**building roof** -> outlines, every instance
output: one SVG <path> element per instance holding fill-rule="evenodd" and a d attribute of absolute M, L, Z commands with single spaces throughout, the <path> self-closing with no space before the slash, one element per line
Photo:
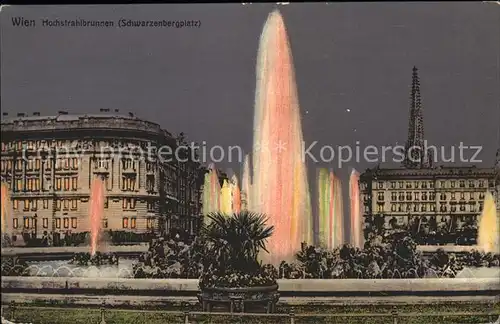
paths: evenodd
<path fill-rule="evenodd" d="M 167 136 L 172 137 L 171 133 L 161 128 L 157 123 L 141 119 L 131 113 L 127 115 L 116 112 L 112 113 L 105 111 L 106 112 L 87 114 L 69 114 L 62 112 L 58 115 L 44 116 L 35 115 L 29 116 L 25 115 L 21 116 L 11 117 L 2 115 L 1 126 L 2 124 L 2 131 L 17 131 L 24 130 L 31 131 L 39 129 L 43 130 L 64 128 L 68 125 L 68 128 L 81 128 L 106 126 L 108 120 L 114 122 L 109 124 L 109 128 L 118 128 L 131 129 L 135 128 L 155 132 L 161 132 Z"/>
<path fill-rule="evenodd" d="M 395 178 L 399 177 L 403 178 L 408 177 L 414 178 L 423 177 L 457 177 L 480 176 L 493 177 L 499 174 L 495 168 L 479 168 L 473 165 L 471 166 L 441 166 L 433 168 L 414 169 L 396 168 L 378 168 L 368 169 L 363 172 L 361 176 L 363 178 L 370 178 L 383 177 Z"/>

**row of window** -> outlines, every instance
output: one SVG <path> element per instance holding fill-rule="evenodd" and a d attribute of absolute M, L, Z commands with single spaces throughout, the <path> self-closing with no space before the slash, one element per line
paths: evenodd
<path fill-rule="evenodd" d="M 13 162 L 15 167 L 14 170 L 17 171 L 23 171 L 23 164 L 26 166 L 26 171 L 39 171 L 41 168 L 41 159 L 29 159 L 24 163 L 25 160 L 16 160 L 15 163 L 11 160 L 4 160 L 0 161 L 1 172 L 12 171 Z M 61 170 L 63 169 L 68 170 L 78 170 L 79 166 L 79 158 L 60 158 L 56 160 L 55 170 Z M 51 167 L 51 162 L 45 164 L 45 169 L 50 171 Z"/>
<path fill-rule="evenodd" d="M 16 178 L 14 182 L 14 191 L 21 191 L 36 192 L 40 191 L 42 187 L 41 183 L 41 179 L 38 177 L 27 177 L 24 184 L 22 178 Z M 78 191 L 78 177 L 74 176 L 69 176 L 67 177 L 56 177 L 55 180 L 54 189 L 57 191 Z M 124 176 L 122 179 L 122 191 L 135 191 L 136 187 L 136 177 Z M 146 182 L 146 187 L 148 191 L 154 191 L 155 184 L 154 181 L 154 176 L 148 176 Z M 105 178 L 105 185 L 108 189 L 108 178 Z M 47 178 L 46 181 L 50 183 L 50 178 Z"/>
<path fill-rule="evenodd" d="M 65 228 L 70 228 L 77 229 L 77 217 L 64 217 L 62 218 L 54 218 L 54 226 L 56 229 Z M 38 227 L 38 219 L 31 217 L 24 217 L 23 222 L 23 229 L 34 229 Z M 49 228 L 49 222 L 48 218 L 42 218 L 42 226 L 45 230 Z M 13 226 L 14 230 L 19 228 L 19 221 L 17 218 L 13 218 Z"/>
<path fill-rule="evenodd" d="M 55 199 L 55 211 L 66 210 L 78 210 L 78 199 Z M 23 211 L 38 211 L 38 199 L 23 199 L 24 206 Z M 122 208 L 125 210 L 135 210 L 136 206 L 136 198 L 123 198 L 122 201 Z M 148 200 L 147 205 L 147 212 L 155 212 L 156 203 Z M 13 209 L 15 210 L 19 210 L 19 199 L 15 199 L 12 201 Z M 49 209 L 49 199 L 42 199 L 43 209 Z M 109 208 L 109 198 L 105 198 L 104 208 Z"/>
<path fill-rule="evenodd" d="M 404 204 L 399 203 L 397 204 L 391 204 L 391 212 L 436 212 L 437 208 L 436 204 L 410 204 L 412 203 Z M 441 204 L 439 207 L 439 212 L 458 212 L 456 211 L 465 212 L 480 212 L 482 209 L 482 204 L 474 205 L 461 204 L 457 207 L 456 205 L 449 206 L 445 204 Z M 385 211 L 384 204 L 380 202 L 377 206 L 377 212 L 382 213 Z M 369 213 L 369 206 L 365 206 L 365 212 Z"/>
<path fill-rule="evenodd" d="M 77 217 L 64 217 L 62 218 L 54 218 L 54 226 L 56 229 L 65 228 L 70 228 L 77 229 Z M 135 229 L 137 226 L 137 217 L 122 217 L 122 226 L 125 230 L 126 228 Z M 24 217 L 23 222 L 23 229 L 34 229 L 38 227 L 38 219 L 31 217 Z M 154 229 L 154 218 L 148 217 L 146 220 L 146 225 L 147 229 Z M 49 228 L 49 218 L 42 218 L 42 226 L 45 230 Z M 20 224 L 18 218 L 13 218 L 13 228 L 18 229 Z M 103 228 L 108 228 L 108 220 L 104 218 L 103 223 Z"/>
<path fill-rule="evenodd" d="M 457 188 L 457 184 L 459 188 L 466 188 L 467 185 L 470 188 L 478 187 L 483 189 L 486 185 L 485 180 L 457 180 L 451 180 L 448 182 L 442 179 L 439 183 L 439 188 Z M 390 188 L 393 189 L 399 188 L 400 189 L 406 188 L 407 189 L 424 189 L 429 188 L 431 189 L 435 187 L 435 181 L 390 181 Z M 378 189 L 385 189 L 385 183 L 381 181 L 378 184 Z M 489 186 L 493 186 L 492 182 Z"/>
<path fill-rule="evenodd" d="M 436 193 L 434 192 L 391 192 L 391 201 L 410 201 L 414 200 L 417 201 L 421 200 L 423 201 L 430 200 L 432 201 L 436 199 Z M 477 195 L 479 200 L 483 200 L 485 197 L 485 192 L 471 192 L 467 193 L 463 192 L 460 192 L 460 200 L 465 200 L 467 195 L 468 200 L 474 200 Z M 377 200 L 381 201 L 385 200 L 385 192 L 377 192 Z M 448 194 L 442 192 L 439 196 L 440 200 L 447 200 Z M 450 200 L 456 200 L 457 193 L 453 192 L 449 193 L 450 197 Z M 368 195 L 365 195 L 365 201 L 369 200 L 368 199 Z"/>

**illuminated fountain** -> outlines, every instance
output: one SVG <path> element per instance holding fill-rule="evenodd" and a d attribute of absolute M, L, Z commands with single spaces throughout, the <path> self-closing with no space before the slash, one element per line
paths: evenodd
<path fill-rule="evenodd" d="M 350 176 L 349 186 L 350 190 L 350 197 L 349 195 L 350 203 L 350 242 L 353 247 L 363 248 L 361 227 L 362 225 L 362 220 L 360 208 L 360 201 L 359 180 L 360 176 L 359 172 L 353 169 Z"/>
<path fill-rule="evenodd" d="M 500 224 L 499 224 L 497 212 L 494 200 L 494 198 L 490 192 L 487 192 L 485 197 L 483 210 L 479 220 L 478 231 L 478 247 L 479 251 L 487 253 L 491 252 L 494 253 L 499 253 L 500 248 L 499 241 L 499 235 L 500 237 L 499 228 Z"/>
<path fill-rule="evenodd" d="M 90 221 L 90 252 L 91 256 L 94 256 L 98 250 L 99 241 L 101 234 L 102 218 L 104 210 L 104 194 L 105 182 L 101 177 L 97 177 L 99 178 L 94 179 L 91 185 L 90 209 L 90 213 L 89 217 Z"/>
<path fill-rule="evenodd" d="M 250 159 L 249 155 L 246 155 L 245 158 L 243 166 L 242 184 L 241 191 L 241 204 L 242 210 L 251 210 L 251 188 L 250 165 Z"/>
<path fill-rule="evenodd" d="M 221 208 L 220 204 L 221 196 L 221 187 L 219 182 L 218 173 L 213 164 L 209 167 L 209 171 L 205 175 L 204 181 L 203 196 L 203 215 L 206 215 L 210 213 L 214 213 L 219 212 Z M 205 222 L 209 218 L 205 217 Z"/>
<path fill-rule="evenodd" d="M 342 191 L 340 179 L 336 178 L 333 172 L 326 169 L 319 169 L 318 172 L 317 182 L 318 188 L 318 207 L 319 233 L 318 240 L 320 247 L 328 249 L 333 249 L 344 243 L 343 238 L 343 214 Z"/>
<path fill-rule="evenodd" d="M 10 231 L 10 227 L 8 224 L 11 208 L 11 203 L 8 186 L 2 182 L 1 187 L 1 207 L 0 205 L 1 211 L 1 247 L 6 247 L 11 245 L 10 239 L 11 235 Z"/>
<path fill-rule="evenodd" d="M 228 215 L 232 215 L 232 189 L 230 185 L 227 180 L 224 180 L 223 183 L 221 190 L 220 197 L 220 209 L 221 213 Z"/>
<path fill-rule="evenodd" d="M 269 15 L 261 35 L 258 54 L 254 125 L 252 189 L 250 196 L 252 211 L 265 214 L 269 218 L 268 225 L 274 226 L 274 235 L 268 240 L 269 262 L 274 264 L 291 259 L 300 248 L 302 242 L 313 244 L 312 219 L 309 191 L 305 163 L 302 159 L 303 138 L 301 126 L 299 105 L 291 53 L 284 22 L 277 10 Z"/>
<path fill-rule="evenodd" d="M 239 213 L 241 210 L 241 193 L 236 175 L 233 175 L 231 179 L 231 195 L 232 213 Z"/>

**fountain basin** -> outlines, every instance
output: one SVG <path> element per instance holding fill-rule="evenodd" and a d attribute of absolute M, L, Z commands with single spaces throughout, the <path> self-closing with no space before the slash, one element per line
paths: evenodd
<path fill-rule="evenodd" d="M 306 294 L 314 294 L 318 296 L 337 295 L 371 295 L 379 293 L 386 295 L 440 295 L 500 295 L 500 283 L 497 278 L 474 278 L 436 279 L 431 279 L 284 279 L 278 280 L 279 291 L 282 296 L 294 296 Z M 99 291 L 103 293 L 108 290 L 120 293 L 116 289 L 126 291 L 135 291 L 139 294 L 149 294 L 154 295 L 173 291 L 189 293 L 194 296 L 199 290 L 197 279 L 133 279 L 117 278 L 113 279 L 107 278 L 59 278 L 37 277 L 2 277 L 2 292 L 24 292 L 43 290 L 44 293 L 69 293 L 73 290 L 86 291 Z"/>

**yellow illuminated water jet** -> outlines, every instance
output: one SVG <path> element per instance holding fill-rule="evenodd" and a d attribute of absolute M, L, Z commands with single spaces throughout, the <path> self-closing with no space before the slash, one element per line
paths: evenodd
<path fill-rule="evenodd" d="M 494 198 L 490 192 L 487 192 L 485 197 L 483 209 L 482 213 L 480 216 L 478 228 L 478 247 L 480 251 L 487 253 L 491 252 L 494 253 L 499 253 L 500 248 L 499 241 L 499 222 L 496 208 Z"/>

